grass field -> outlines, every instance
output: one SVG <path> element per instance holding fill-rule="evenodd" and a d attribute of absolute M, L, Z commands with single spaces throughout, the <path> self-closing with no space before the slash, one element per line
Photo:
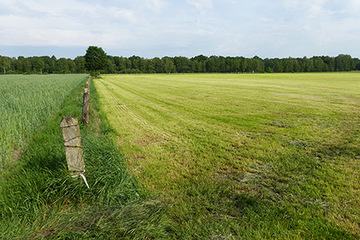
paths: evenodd
<path fill-rule="evenodd" d="M 10 165 L 4 170 L 0 172 L 0 239 L 152 239 L 171 238 L 176 234 L 166 217 L 162 203 L 151 197 L 147 193 L 127 171 L 123 157 L 117 149 L 113 139 L 113 131 L 103 114 L 99 110 L 98 96 L 93 84 L 91 84 L 90 105 L 91 103 L 90 124 L 86 127 L 80 123 L 87 178 L 90 188 L 89 190 L 80 178 L 72 178 L 67 170 L 64 145 L 59 124 L 63 116 L 70 115 L 81 118 L 83 93 L 87 76 L 83 75 L 70 75 L 26 76 L 18 75 L 16 76 L 0 76 L 0 91 L 11 99 L 0 96 L 5 103 L 16 108 L 9 116 L 17 114 L 18 118 L 11 118 L 13 124 L 30 124 L 31 135 L 22 136 L 20 131 L 18 136 L 26 139 L 16 163 Z M 26 110 L 26 117 L 20 114 Z M 31 120 L 36 119 L 36 126 Z M 46 108 L 45 115 L 42 107 Z M 28 96 L 33 96 L 23 101 Z M 20 95 L 14 95 L 17 91 Z"/>
<path fill-rule="evenodd" d="M 326 73 L 320 74 L 208 74 L 170 75 L 109 75 L 95 81 L 95 86 L 99 92 L 102 109 L 106 113 L 110 123 L 116 130 L 116 141 L 125 158 L 130 172 L 137 177 L 143 186 L 158 196 L 167 207 L 166 214 L 179 229 L 178 238 L 188 239 L 359 239 L 360 233 L 360 73 Z"/>
<path fill-rule="evenodd" d="M 47 75 L 43 76 L 37 75 L 0 75 L 0 160 L 0 169 L 5 167 L 11 158 L 17 161 L 26 144 L 35 132 L 50 115 L 59 110 L 60 105 L 63 103 L 70 90 L 75 88 L 87 77 L 84 75 Z"/>

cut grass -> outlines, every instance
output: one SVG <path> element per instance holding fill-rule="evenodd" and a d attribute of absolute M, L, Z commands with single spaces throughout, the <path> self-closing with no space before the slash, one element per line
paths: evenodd
<path fill-rule="evenodd" d="M 91 123 L 86 132 L 81 124 L 87 179 L 91 189 L 87 189 L 81 178 L 74 179 L 70 176 L 67 170 L 62 137 L 59 125 L 61 118 L 65 115 L 72 115 L 80 119 L 82 106 L 82 96 L 85 78 L 83 84 L 73 89 L 61 106 L 59 111 L 49 117 L 40 130 L 32 138 L 18 163 L 12 167 L 8 173 L 4 173 L 0 179 L 0 239 L 123 239 L 170 238 L 177 234 L 165 217 L 163 204 L 147 194 L 127 171 L 125 165 L 123 157 L 114 144 L 112 135 L 114 131 L 109 126 L 106 119 L 98 109 L 98 105 L 96 89 L 91 86 Z"/>
<path fill-rule="evenodd" d="M 147 188 L 159 195 L 168 206 L 167 214 L 181 230 L 181 238 L 196 238 L 229 239 L 233 238 L 258 239 L 274 238 L 279 239 L 355 239 L 360 237 L 360 195 L 359 191 L 360 173 L 359 103 L 360 77 L 358 73 L 333 73 L 327 74 L 205 74 L 171 75 L 109 75 L 95 81 L 96 87 L 100 93 L 102 108 L 106 113 L 112 126 L 116 129 L 118 145 L 126 158 L 129 169 Z"/>

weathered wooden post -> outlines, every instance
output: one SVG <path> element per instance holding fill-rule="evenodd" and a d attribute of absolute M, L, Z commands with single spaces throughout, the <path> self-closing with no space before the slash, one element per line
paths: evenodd
<path fill-rule="evenodd" d="M 64 141 L 64 145 L 66 153 L 66 158 L 69 171 L 72 177 L 76 177 L 81 176 L 84 180 L 88 188 L 89 188 L 88 184 L 84 175 L 85 171 L 85 167 L 82 148 L 81 143 L 81 138 L 79 124 L 78 119 L 72 116 L 64 116 L 61 121 L 60 126 L 62 133 Z"/>
<path fill-rule="evenodd" d="M 90 75 L 86 83 L 86 88 L 89 88 L 90 84 L 91 77 Z"/>
<path fill-rule="evenodd" d="M 83 98 L 83 103 L 82 116 L 82 120 L 85 125 L 87 125 L 89 122 L 89 118 L 90 102 L 90 93 L 89 88 L 85 88 Z"/>

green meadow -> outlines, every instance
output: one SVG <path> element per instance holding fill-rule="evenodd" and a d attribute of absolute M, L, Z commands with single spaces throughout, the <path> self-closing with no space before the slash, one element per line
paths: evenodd
<path fill-rule="evenodd" d="M 124 156 L 127 168 L 146 190 L 153 194 L 165 207 L 164 213 L 177 231 L 173 238 L 189 239 L 360 239 L 360 73 L 349 73 L 271 74 L 169 74 L 133 75 L 105 75 L 94 82 L 99 95 L 100 105 L 114 131 L 114 138 L 119 149 Z"/>
<path fill-rule="evenodd" d="M 92 80 L 90 92 L 90 123 L 87 127 L 80 123 L 87 178 L 90 190 L 80 178 L 73 178 L 68 174 L 59 121 L 67 114 L 80 118 L 86 75 L 0 75 L 0 164 L 0 239 L 360 239 L 360 115 L 360 74 L 348 73 L 277 74 L 182 74 L 108 75 Z"/>

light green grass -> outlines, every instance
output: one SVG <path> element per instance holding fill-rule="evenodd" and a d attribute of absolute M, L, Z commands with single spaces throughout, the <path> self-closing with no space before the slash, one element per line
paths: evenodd
<path fill-rule="evenodd" d="M 145 187 L 159 195 L 168 207 L 168 215 L 182 232 L 181 238 L 209 239 L 230 239 L 234 238 L 255 239 L 354 239 L 360 237 L 360 194 L 359 190 L 360 176 L 360 73 L 328 73 L 322 74 L 199 74 L 177 75 L 108 75 L 94 82 L 100 93 L 102 108 L 107 114 L 110 124 L 116 129 L 118 145 L 126 158 L 129 169 Z"/>
<path fill-rule="evenodd" d="M 59 110 L 60 105 L 64 102 L 65 98 L 69 93 L 73 89 L 81 83 L 87 77 L 84 75 L 0 75 L 0 160 L 0 168 L 4 168 L 9 162 L 11 158 L 17 161 L 26 144 L 35 132 L 46 120 L 50 115 Z"/>

